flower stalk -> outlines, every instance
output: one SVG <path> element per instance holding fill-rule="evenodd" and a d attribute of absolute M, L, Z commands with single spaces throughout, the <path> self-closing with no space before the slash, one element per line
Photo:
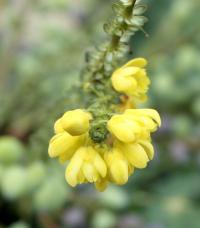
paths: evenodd
<path fill-rule="evenodd" d="M 119 1 L 113 4 L 113 10 L 115 14 L 112 20 L 104 24 L 104 30 L 109 36 L 108 40 L 101 46 L 97 49 L 90 53 L 87 63 L 86 69 L 84 75 L 84 84 L 85 92 L 89 94 L 90 96 L 88 104 L 89 106 L 87 110 L 93 114 L 94 118 L 92 121 L 90 131 L 90 135 L 93 140 L 97 142 L 105 141 L 108 132 L 105 124 L 101 124 L 97 119 L 102 119 L 106 122 L 112 115 L 107 114 L 115 112 L 112 107 L 117 104 L 120 104 L 121 102 L 119 95 L 113 88 L 110 80 L 110 76 L 112 73 L 125 57 L 129 49 L 128 42 L 131 36 L 138 30 L 142 27 L 147 20 L 148 19 L 140 15 L 145 12 L 146 6 L 139 4 L 139 1 L 133 0 L 130 1 Z M 97 129 L 101 129 L 102 134 L 98 133 L 97 135 Z"/>

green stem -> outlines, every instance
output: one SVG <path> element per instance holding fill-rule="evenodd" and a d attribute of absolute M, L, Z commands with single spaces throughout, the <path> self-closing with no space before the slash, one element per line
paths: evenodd
<path fill-rule="evenodd" d="M 131 4 L 128 6 L 122 3 L 115 7 L 121 7 L 121 13 L 122 18 L 118 21 L 118 11 L 120 8 L 116 9 L 117 12 L 111 23 L 106 24 L 105 28 L 106 32 L 110 35 L 109 40 L 105 46 L 102 50 L 97 50 L 91 57 L 88 62 L 86 73 L 87 77 L 86 83 L 89 81 L 90 88 L 88 91 L 91 96 L 90 103 L 91 104 L 87 110 L 91 112 L 93 116 L 89 133 L 91 138 L 95 142 L 103 142 L 107 138 L 108 132 L 106 124 L 112 115 L 107 113 L 114 113 L 115 105 L 111 105 L 121 101 L 119 98 L 120 94 L 114 91 L 111 83 L 110 76 L 115 69 L 118 64 L 119 64 L 119 60 L 123 58 L 122 54 L 125 54 L 126 47 L 124 48 L 126 44 L 121 38 L 125 36 L 128 40 L 131 36 L 132 33 L 130 32 L 133 26 L 138 27 L 135 25 L 130 25 L 127 21 L 127 19 L 131 19 L 135 4 L 136 4 L 136 0 L 132 0 Z M 97 77 L 100 73 L 101 77 Z"/>

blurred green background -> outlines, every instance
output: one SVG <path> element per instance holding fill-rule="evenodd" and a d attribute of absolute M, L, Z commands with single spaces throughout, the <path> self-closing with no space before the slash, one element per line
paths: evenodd
<path fill-rule="evenodd" d="M 57 160 L 50 159 L 47 154 L 48 142 L 53 133 L 53 123 L 60 114 L 71 108 L 82 107 L 79 86 L 80 80 L 79 76 L 84 66 L 84 53 L 90 50 L 91 46 L 100 44 L 105 38 L 102 27 L 103 23 L 111 16 L 111 0 L 0 0 L 0 227 L 24 228 L 31 227 L 65 227 L 80 228 L 84 227 L 105 228 L 200 228 L 200 31 L 199 27 L 200 15 L 200 0 L 185 1 L 181 0 L 147 0 L 148 10 L 146 14 L 150 21 L 144 27 L 150 37 L 145 37 L 142 32 L 137 33 L 131 41 L 131 49 L 129 58 L 140 56 L 146 57 L 149 61 L 148 71 L 152 82 L 149 93 L 150 99 L 145 106 L 157 109 L 160 113 L 162 118 L 162 128 L 153 136 L 156 153 L 155 159 L 150 163 L 147 169 L 136 171 L 127 185 L 121 187 L 111 186 L 103 193 L 98 193 L 90 186 L 85 185 L 74 189 L 68 186 L 64 179 L 64 167 L 59 164 Z"/>

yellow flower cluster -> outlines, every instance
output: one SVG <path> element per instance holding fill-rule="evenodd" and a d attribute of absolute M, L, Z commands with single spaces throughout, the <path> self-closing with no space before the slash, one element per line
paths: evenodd
<path fill-rule="evenodd" d="M 136 101 L 144 101 L 147 99 L 146 92 L 147 92 L 150 81 L 146 74 L 145 67 L 147 63 L 146 59 L 142 58 L 136 58 L 125 64 L 125 65 L 118 69 L 113 73 L 111 78 L 114 89 L 119 92 L 125 94 L 131 98 Z"/>
<path fill-rule="evenodd" d="M 78 184 L 87 183 L 93 183 L 99 191 L 103 191 L 109 183 L 114 183 L 120 185 L 125 184 L 128 180 L 129 176 L 133 173 L 135 168 L 141 169 L 146 167 L 148 162 L 154 157 L 154 150 L 151 141 L 151 133 L 156 131 L 157 127 L 161 125 L 161 121 L 158 112 L 152 109 L 142 109 L 124 108 L 123 113 L 113 115 L 108 121 L 106 126 L 109 134 L 105 142 L 100 144 L 93 142 L 89 135 L 90 123 L 93 117 L 87 110 L 78 109 L 66 112 L 61 118 L 56 121 L 54 126 L 55 136 L 50 140 L 49 149 L 49 153 L 50 157 L 58 157 L 61 162 L 69 161 L 65 175 L 67 182 L 74 187 Z M 138 58 L 132 60 L 122 67 L 114 72 L 112 76 L 112 84 L 115 90 L 123 94 L 131 99 L 140 99 L 144 98 L 148 88 L 149 82 L 144 68 L 147 63 L 145 59 Z"/>

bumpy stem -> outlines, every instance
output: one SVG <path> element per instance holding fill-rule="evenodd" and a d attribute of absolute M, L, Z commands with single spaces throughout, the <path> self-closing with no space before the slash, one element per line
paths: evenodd
<path fill-rule="evenodd" d="M 112 5 L 115 12 L 115 15 L 112 20 L 104 25 L 104 30 L 110 37 L 107 42 L 100 47 L 88 56 L 88 61 L 86 69 L 84 73 L 84 87 L 86 91 L 90 96 L 90 98 L 87 102 L 89 106 L 88 111 L 92 113 L 93 119 L 91 122 L 91 127 L 89 133 L 94 142 L 102 142 L 107 138 L 108 132 L 106 126 L 106 122 L 113 115 L 110 113 L 113 113 L 115 104 L 119 104 L 120 102 L 119 94 L 114 91 L 111 84 L 110 77 L 112 73 L 116 68 L 127 53 L 128 49 L 128 42 L 131 36 L 138 30 L 142 27 L 145 21 L 138 26 L 138 22 L 134 21 L 134 8 L 139 5 L 136 0 L 124 1 L 121 0 Z"/>

